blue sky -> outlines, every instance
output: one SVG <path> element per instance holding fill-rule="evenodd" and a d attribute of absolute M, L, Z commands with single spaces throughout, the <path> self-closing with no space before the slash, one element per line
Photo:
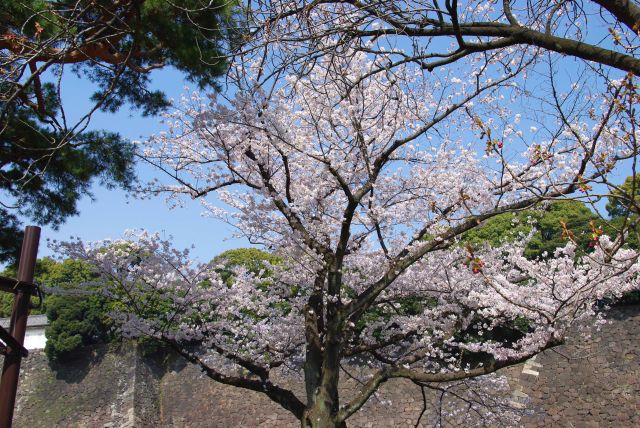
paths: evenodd
<path fill-rule="evenodd" d="M 204 211 L 197 202 L 187 204 L 186 208 L 169 209 L 162 197 L 145 200 L 135 199 L 121 189 L 109 190 L 94 184 L 92 191 L 94 198 L 84 196 L 78 206 L 80 215 L 70 218 L 56 231 L 46 226 L 42 227 L 42 234 L 39 257 L 55 255 L 47 246 L 46 239 L 67 240 L 72 236 L 81 238 L 86 241 L 121 238 L 125 229 L 145 229 L 152 232 L 158 232 L 167 237 L 172 236 L 175 246 L 181 249 L 193 246 L 192 255 L 199 260 L 205 262 L 226 249 L 242 247 L 251 245 L 244 239 L 231 239 L 233 231 L 230 226 L 211 218 L 205 218 L 200 214 Z M 124 108 L 115 114 L 95 113 L 90 124 L 90 129 L 105 129 L 119 132 L 123 136 L 132 140 L 143 139 L 164 128 L 158 117 L 143 118 L 134 110 Z M 66 112 L 70 118 L 76 118 L 87 111 L 89 104 L 87 98 L 95 90 L 90 82 L 68 77 L 63 84 L 63 100 Z M 178 99 L 188 85 L 176 70 L 162 70 L 153 73 L 153 86 L 164 91 L 171 98 Z M 151 177 L 156 173 L 150 167 L 138 164 L 138 175 L 143 181 Z M 31 224 L 27 218 L 24 224 Z"/>

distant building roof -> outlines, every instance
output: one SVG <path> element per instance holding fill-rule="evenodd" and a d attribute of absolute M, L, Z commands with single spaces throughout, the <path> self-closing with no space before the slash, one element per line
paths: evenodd
<path fill-rule="evenodd" d="M 48 320 L 46 315 L 42 314 L 43 315 L 32 315 L 28 317 L 27 322 L 27 327 L 43 327 L 48 325 Z M 10 322 L 10 318 L 0 318 L 0 326 L 4 327 L 5 329 L 9 328 Z"/>

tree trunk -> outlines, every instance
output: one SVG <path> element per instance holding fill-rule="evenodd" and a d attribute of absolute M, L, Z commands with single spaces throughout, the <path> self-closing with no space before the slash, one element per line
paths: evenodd
<path fill-rule="evenodd" d="M 336 415 L 331 410 L 331 409 L 324 400 L 317 399 L 313 406 L 305 411 L 304 417 L 301 423 L 301 428 L 346 428 L 347 426 L 345 422 L 340 423 L 336 421 Z"/>
<path fill-rule="evenodd" d="M 339 367 L 323 366 L 321 360 L 315 359 L 307 359 L 305 366 L 305 374 L 308 396 L 307 407 L 305 410 L 303 419 L 301 421 L 301 427 L 306 428 L 346 428 L 346 423 L 341 423 L 337 422 L 337 415 L 339 408 L 339 399 L 337 386 L 339 381 Z"/>
<path fill-rule="evenodd" d="M 337 416 L 339 409 L 339 394 L 338 387 L 340 375 L 341 340 L 342 340 L 341 322 L 336 302 L 328 303 L 324 308 L 322 302 L 322 294 L 325 277 L 323 273 L 317 277 L 315 290 L 318 294 L 311 297 L 305 310 L 307 348 L 304 368 L 307 399 L 307 404 L 300 426 L 307 428 L 346 428 L 346 422 L 338 422 Z M 341 274 L 339 270 L 334 269 L 328 273 L 328 295 L 338 298 L 341 284 Z M 322 313 L 323 308 L 326 314 L 326 325 L 322 322 L 323 318 Z M 321 330 L 324 334 L 322 338 Z"/>

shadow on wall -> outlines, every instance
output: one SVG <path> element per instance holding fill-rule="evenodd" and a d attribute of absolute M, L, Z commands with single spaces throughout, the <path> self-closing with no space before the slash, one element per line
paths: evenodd
<path fill-rule="evenodd" d="M 48 364 L 56 379 L 69 383 L 82 383 L 92 367 L 100 364 L 108 352 L 113 352 L 110 347 L 106 346 L 97 346 L 80 348 L 72 352 L 64 359 L 60 361 L 52 361 L 48 360 Z"/>

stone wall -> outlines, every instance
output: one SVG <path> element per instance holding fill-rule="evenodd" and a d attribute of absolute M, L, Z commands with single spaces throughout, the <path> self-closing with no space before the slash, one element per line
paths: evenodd
<path fill-rule="evenodd" d="M 613 322 L 604 326 L 601 331 L 592 333 L 592 339 L 587 341 L 572 340 L 566 345 L 546 352 L 536 357 L 529 370 L 522 370 L 516 389 L 520 388 L 527 397 L 523 403 L 535 413 L 523 420 L 527 426 L 545 427 L 552 425 L 566 427 L 640 427 L 640 306 L 616 308 L 610 317 Z"/>
<path fill-rule="evenodd" d="M 295 418 L 261 394 L 215 383 L 202 375 L 196 368 L 173 356 L 143 356 L 139 349 L 129 343 L 118 347 L 96 346 L 76 359 L 59 366 L 50 366 L 42 352 L 33 352 L 23 364 L 14 427 L 298 427 Z M 521 411 L 521 418 L 510 417 L 508 425 L 573 427 L 640 426 L 640 306 L 617 308 L 612 315 L 613 323 L 607 324 L 588 341 L 575 339 L 566 345 L 546 352 L 522 365 L 510 368 L 504 373 L 509 381 L 506 398 L 511 409 Z M 362 410 L 349 420 L 349 427 L 413 427 L 423 411 L 423 396 L 419 387 L 405 380 L 392 380 L 382 387 L 379 394 L 368 402 Z M 441 404 L 446 408 L 454 405 L 449 397 L 440 402 L 441 391 L 426 391 L 425 398 L 427 405 L 419 426 L 433 425 Z M 494 425 L 495 421 L 480 420 L 458 401 L 459 415 L 444 421 L 444 426 Z M 300 374 L 279 374 L 275 381 L 290 386 L 302 397 Z M 347 398 L 358 384 L 344 375 L 342 394 Z M 495 404 L 499 413 L 509 410 L 499 402 L 504 396 L 497 394 Z M 459 385 L 451 390 L 464 396 L 466 385 Z"/>
<path fill-rule="evenodd" d="M 106 346 L 91 347 L 84 356 L 64 365 L 50 366 L 43 351 L 32 351 L 27 359 L 23 361 L 14 419 L 14 427 L 72 427 L 76 426 L 101 427 L 116 427 L 134 426 L 133 409 L 134 380 L 137 365 L 136 350 L 131 347 L 123 347 L 119 349 L 110 349 Z"/>

